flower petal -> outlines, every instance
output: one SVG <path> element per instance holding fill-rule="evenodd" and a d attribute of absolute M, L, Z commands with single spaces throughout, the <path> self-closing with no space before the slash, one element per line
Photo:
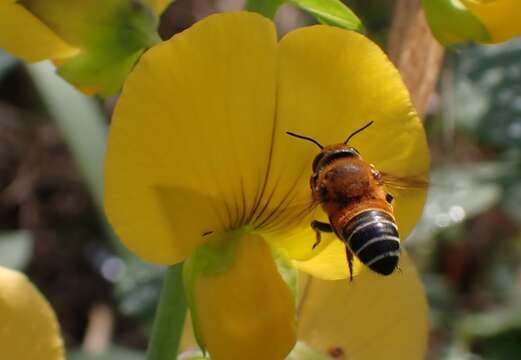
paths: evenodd
<path fill-rule="evenodd" d="M 346 254 L 345 244 L 339 240 L 335 239 L 328 244 L 320 253 L 308 260 L 302 261 L 293 261 L 294 266 L 300 270 L 305 272 L 315 277 L 326 280 L 336 280 L 345 279 L 349 276 L 348 271 L 348 266 Z M 357 275 L 360 271 L 361 265 L 358 259 L 354 258 L 353 267 L 353 275 Z"/>
<path fill-rule="evenodd" d="M 267 243 L 257 235 L 245 235 L 239 240 L 233 265 L 226 271 L 213 274 L 202 274 L 197 278 L 193 292 L 193 299 L 197 315 L 198 328 L 205 344 L 213 360 L 238 360 L 247 358 L 253 360 L 282 359 L 289 353 L 295 342 L 294 302 L 292 294 L 278 272 Z"/>
<path fill-rule="evenodd" d="M 20 5 L 10 0 L 4 0 L 0 2 L 0 47 L 5 49 L 12 54 L 25 60 L 31 62 L 40 61 L 46 59 L 63 59 L 75 55 L 79 50 L 69 45 L 55 33 Z"/>
<path fill-rule="evenodd" d="M 341 350 L 347 359 L 367 360 L 382 359 L 423 359 L 425 354 L 428 330 L 428 308 L 423 288 L 414 265 L 404 251 L 400 265 L 403 272 L 384 277 L 369 271 L 363 272 L 350 284 L 346 281 L 326 281 L 309 279 L 300 312 L 298 334 L 299 338 L 317 350 L 327 353 L 332 349 Z"/>
<path fill-rule="evenodd" d="M 244 223 L 258 203 L 270 156 L 275 98 L 276 35 L 273 24 L 262 16 L 250 13 L 228 13 L 210 16 L 182 33 L 148 51 L 128 79 L 116 109 L 110 134 L 106 164 L 106 208 L 110 221 L 126 245 L 140 256 L 150 261 L 162 263 L 173 263 L 181 260 L 205 240 L 202 234 L 208 231 L 216 232 L 237 227 Z"/>
<path fill-rule="evenodd" d="M 521 35 L 520 6 L 519 0 L 476 1 L 461 0 L 485 25 L 492 37 L 491 43 L 495 43 L 502 42 L 517 36 Z"/>
<path fill-rule="evenodd" d="M 378 46 L 360 34 L 336 28 L 319 25 L 300 29 L 288 34 L 280 43 L 279 54 L 277 112 L 272 160 L 266 193 L 273 207 L 284 209 L 286 216 L 296 216 L 285 205 L 292 203 L 305 203 L 310 197 L 309 182 L 312 161 L 319 149 L 311 143 L 288 136 L 285 131 L 292 131 L 315 139 L 324 145 L 343 142 L 349 134 L 371 121 L 375 124 L 352 139 L 351 144 L 360 151 L 364 159 L 375 165 L 377 169 L 397 176 L 427 176 L 429 164 L 429 154 L 423 127 L 415 112 L 399 74 Z M 402 238 L 406 238 L 421 214 L 426 194 L 426 189 L 408 191 L 395 191 L 395 214 Z M 312 255 L 309 239 L 314 239 L 315 235 L 309 226 L 308 218 L 304 218 L 301 228 L 307 228 L 307 236 L 291 249 L 291 256 L 302 259 Z"/>
<path fill-rule="evenodd" d="M 2 358 L 11 359 L 38 360 L 42 359 L 51 360 L 60 360 L 65 359 L 63 345 L 57 320 L 50 306 L 33 284 L 21 273 L 0 267 L 0 346 Z"/>

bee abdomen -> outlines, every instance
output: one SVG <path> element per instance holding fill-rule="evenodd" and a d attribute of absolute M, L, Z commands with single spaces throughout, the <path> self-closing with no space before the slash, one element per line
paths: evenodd
<path fill-rule="evenodd" d="M 398 230 L 393 217 L 389 214 L 381 210 L 371 209 L 358 214 L 349 221 L 344 228 L 342 235 L 350 249 L 359 259 L 362 262 L 372 270 L 383 275 L 388 275 L 392 273 L 398 265 L 400 253 L 400 243 Z"/>

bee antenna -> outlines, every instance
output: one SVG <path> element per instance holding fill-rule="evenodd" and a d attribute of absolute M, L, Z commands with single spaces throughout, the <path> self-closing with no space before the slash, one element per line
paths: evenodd
<path fill-rule="evenodd" d="M 355 131 L 351 134 L 349 136 L 345 142 L 344 141 L 344 145 L 348 143 L 350 139 L 359 133 L 367 128 L 374 123 L 374 121 L 370 121 L 370 122 L 361 128 Z"/>
<path fill-rule="evenodd" d="M 321 149 L 323 149 L 323 147 L 319 142 L 312 138 L 296 134 L 292 132 L 287 131 L 286 133 L 289 135 L 297 138 L 306 140 L 311 142 L 315 144 Z"/>

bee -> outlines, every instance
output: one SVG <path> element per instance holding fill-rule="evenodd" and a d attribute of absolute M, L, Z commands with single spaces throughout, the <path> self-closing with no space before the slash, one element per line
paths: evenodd
<path fill-rule="evenodd" d="M 400 188 L 417 187 L 426 187 L 426 181 L 410 177 L 401 178 L 379 172 L 373 165 L 364 160 L 359 152 L 348 144 L 352 138 L 373 124 L 373 120 L 348 136 L 347 140 L 342 143 L 324 146 L 314 139 L 287 131 L 288 135 L 314 143 L 322 150 L 312 161 L 312 174 L 310 180 L 311 194 L 313 203 L 321 205 L 329 219 L 328 223 L 315 220 L 311 222 L 311 228 L 317 233 L 314 248 L 321 242 L 321 233 L 334 233 L 345 245 L 351 282 L 353 274 L 353 260 L 354 256 L 373 271 L 382 275 L 390 275 L 398 268 L 400 253 L 400 236 L 393 213 L 393 196 L 385 190 L 385 184 Z"/>

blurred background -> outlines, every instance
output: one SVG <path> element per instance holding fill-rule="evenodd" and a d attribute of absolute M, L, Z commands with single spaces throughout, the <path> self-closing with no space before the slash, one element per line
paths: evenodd
<path fill-rule="evenodd" d="M 101 175 L 104 140 L 116 97 L 103 100 L 84 97 L 54 76 L 49 65 L 25 65 L 0 51 L 0 265 L 25 271 L 50 301 L 57 313 L 72 360 L 94 359 L 97 351 L 109 349 L 103 359 L 142 359 L 160 290 L 163 269 L 142 263 L 120 246 L 104 221 L 101 208 Z M 521 45 L 520 39 L 503 45 L 491 46 L 468 45 L 446 50 L 444 63 L 435 93 L 430 97 L 425 122 L 432 155 L 432 184 L 423 218 L 406 245 L 421 273 L 429 299 L 431 328 L 429 359 L 513 359 L 521 357 Z M 164 39 L 186 28 L 199 19 L 216 11 L 239 10 L 244 2 L 240 0 L 177 0 L 163 16 L 160 31 Z M 386 43 L 391 19 L 391 0 L 352 0 L 347 3 L 362 19 L 371 38 L 382 45 Z M 284 6 L 275 18 L 281 34 L 300 26 L 313 23 L 313 19 L 293 7 Z"/>

